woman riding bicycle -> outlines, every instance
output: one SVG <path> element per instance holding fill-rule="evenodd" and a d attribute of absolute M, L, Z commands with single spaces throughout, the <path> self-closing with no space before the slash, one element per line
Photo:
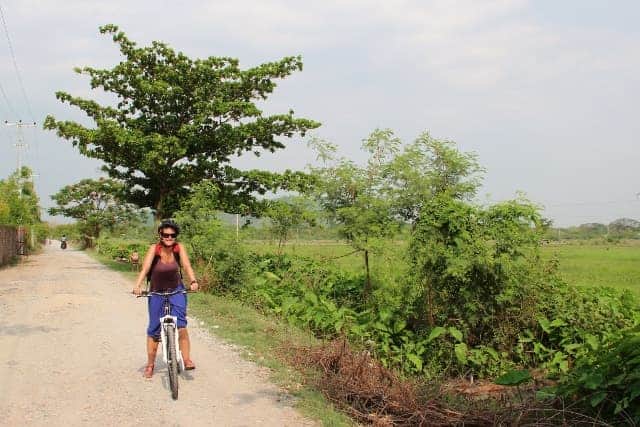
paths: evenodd
<path fill-rule="evenodd" d="M 182 280 L 181 267 L 183 267 L 190 284 L 190 290 L 195 291 L 199 288 L 197 281 L 184 246 L 177 243 L 176 239 L 180 231 L 180 227 L 173 220 L 163 220 L 158 227 L 158 231 L 160 239 L 159 243 L 150 246 L 146 254 L 133 291 L 135 295 L 140 295 L 142 291 L 141 285 L 150 271 L 150 291 L 159 292 L 185 288 Z M 158 296 L 151 296 L 148 301 L 149 323 L 146 343 L 148 360 L 143 377 L 152 378 L 160 334 L 160 319 L 163 315 L 163 299 Z M 190 342 L 187 327 L 186 311 L 187 307 L 186 295 L 179 293 L 170 297 L 171 309 L 171 315 L 177 317 L 179 347 L 182 353 L 184 364 L 186 370 L 195 369 L 195 365 L 190 358 Z"/>

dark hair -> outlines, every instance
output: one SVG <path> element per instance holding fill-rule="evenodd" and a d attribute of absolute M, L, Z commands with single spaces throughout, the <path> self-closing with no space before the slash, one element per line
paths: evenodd
<path fill-rule="evenodd" d="M 175 231 L 176 235 L 179 235 L 180 231 L 180 227 L 176 222 L 171 219 L 165 219 L 160 222 L 160 223 L 158 227 L 158 233 L 160 233 L 162 229 L 167 228 L 171 228 Z"/>

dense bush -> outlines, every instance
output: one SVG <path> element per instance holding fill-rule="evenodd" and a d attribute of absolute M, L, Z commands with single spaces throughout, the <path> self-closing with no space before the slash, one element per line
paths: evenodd
<path fill-rule="evenodd" d="M 640 324 L 640 301 L 629 291 L 603 287 L 599 288 L 578 288 L 568 285 L 557 279 L 539 287 L 536 291 L 538 302 L 536 313 L 536 323 L 519 334 L 514 360 L 525 366 L 544 366 L 550 374 L 564 374 L 570 370 L 575 359 L 593 350 L 596 344 L 621 331 Z"/>
<path fill-rule="evenodd" d="M 500 353 L 505 353 L 508 358 L 519 333 L 526 327 L 534 324 L 537 306 L 535 290 L 537 283 L 545 279 L 538 252 L 542 220 L 534 206 L 525 202 L 508 202 L 485 209 L 442 195 L 425 204 L 410 243 L 408 257 L 413 273 L 406 286 L 418 293 L 412 303 L 414 312 L 423 330 L 439 328 L 460 331 L 454 337 L 454 350 L 460 371 L 491 371 Z"/>
<path fill-rule="evenodd" d="M 206 259 L 200 258 L 196 258 L 196 264 L 199 272 L 202 276 L 202 283 L 205 289 L 215 292 L 231 292 L 237 295 L 250 279 L 250 274 L 253 270 L 251 261 L 247 252 L 242 245 L 238 243 L 227 234 L 227 238 L 218 240 L 209 247 Z"/>
<path fill-rule="evenodd" d="M 370 296 L 364 292 L 365 276 L 361 273 L 347 273 L 329 262 L 300 257 L 271 255 L 253 256 L 252 263 L 256 279 L 243 288 L 247 299 L 264 310 L 282 316 L 290 322 L 310 329 L 320 336 L 327 338 L 345 334 L 352 342 L 367 348 L 387 366 L 400 367 L 404 372 L 430 376 L 469 374 L 476 376 L 495 375 L 514 367 L 545 367 L 550 373 L 561 374 L 568 372 L 576 358 L 588 351 L 587 342 L 603 339 L 609 332 L 637 324 L 638 302 L 631 294 L 604 288 L 580 289 L 566 285 L 557 277 L 554 262 L 542 263 L 538 253 L 540 235 L 535 207 L 525 203 L 513 202 L 482 210 L 458 201 L 430 206 L 416 228 L 408 254 L 410 275 L 402 265 L 390 266 L 399 270 L 397 275 L 382 271 L 374 277 L 376 285 Z M 398 250 L 391 242 L 387 251 Z"/>
<path fill-rule="evenodd" d="M 250 268 L 244 248 L 240 245 L 235 236 L 228 227 L 224 227 L 219 217 L 217 199 L 218 189 L 211 183 L 206 181 L 194 186 L 191 197 L 182 204 L 181 210 L 176 213 L 176 219 L 182 229 L 182 239 L 188 244 L 192 254 L 193 261 L 199 268 L 203 284 L 205 289 L 210 288 L 219 291 L 237 291 L 239 287 L 247 281 L 247 273 Z"/>
<path fill-rule="evenodd" d="M 595 415 L 611 419 L 616 417 L 631 425 L 636 425 L 640 423 L 640 328 L 636 327 L 622 332 L 613 333 L 609 338 L 600 342 L 594 340 L 589 343 L 590 351 L 583 353 L 576 361 L 575 367 L 570 374 L 563 378 L 555 391 L 557 395 L 577 402 L 584 408 Z"/>

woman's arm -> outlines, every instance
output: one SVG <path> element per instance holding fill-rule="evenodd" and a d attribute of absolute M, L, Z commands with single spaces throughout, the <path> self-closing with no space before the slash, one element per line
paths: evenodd
<path fill-rule="evenodd" d="M 188 288 L 193 291 L 198 291 L 198 283 L 196 278 L 187 253 L 185 248 L 183 244 L 180 244 L 180 260 L 189 279 L 189 284 Z"/>
<path fill-rule="evenodd" d="M 143 261 L 141 269 L 137 278 L 135 286 L 133 290 L 133 294 L 139 295 L 141 292 L 141 288 L 142 284 L 146 277 L 147 273 L 148 273 L 155 255 L 155 244 L 150 246 L 147 252 Z"/>

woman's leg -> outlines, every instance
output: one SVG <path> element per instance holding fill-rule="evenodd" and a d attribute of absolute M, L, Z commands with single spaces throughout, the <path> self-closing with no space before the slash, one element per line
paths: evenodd
<path fill-rule="evenodd" d="M 187 299 L 185 294 L 178 294 L 171 297 L 171 314 L 177 317 L 178 335 L 179 345 L 186 371 L 196 368 L 190 358 L 190 340 L 187 328 L 187 319 L 186 315 L 187 309 Z"/>
<path fill-rule="evenodd" d="M 145 368 L 143 376 L 146 378 L 151 378 L 153 374 L 158 345 L 158 344 L 153 337 L 147 336 L 147 341 L 146 343 L 148 360 L 147 364 Z"/>
<path fill-rule="evenodd" d="M 147 330 L 147 339 L 146 344 L 148 361 L 144 373 L 144 377 L 151 378 L 153 374 L 160 333 L 160 319 L 163 310 L 161 297 L 153 296 L 148 301 L 148 306 L 149 322 Z"/>
<path fill-rule="evenodd" d="M 149 365 L 153 365 L 155 364 L 156 354 L 157 354 L 158 342 L 155 341 L 153 337 L 147 336 L 147 350 L 148 360 L 147 364 Z"/>
<path fill-rule="evenodd" d="M 183 360 L 185 363 L 185 369 L 190 370 L 196 367 L 190 359 L 190 341 L 188 331 L 186 327 L 178 329 L 179 335 L 179 345 Z"/>

